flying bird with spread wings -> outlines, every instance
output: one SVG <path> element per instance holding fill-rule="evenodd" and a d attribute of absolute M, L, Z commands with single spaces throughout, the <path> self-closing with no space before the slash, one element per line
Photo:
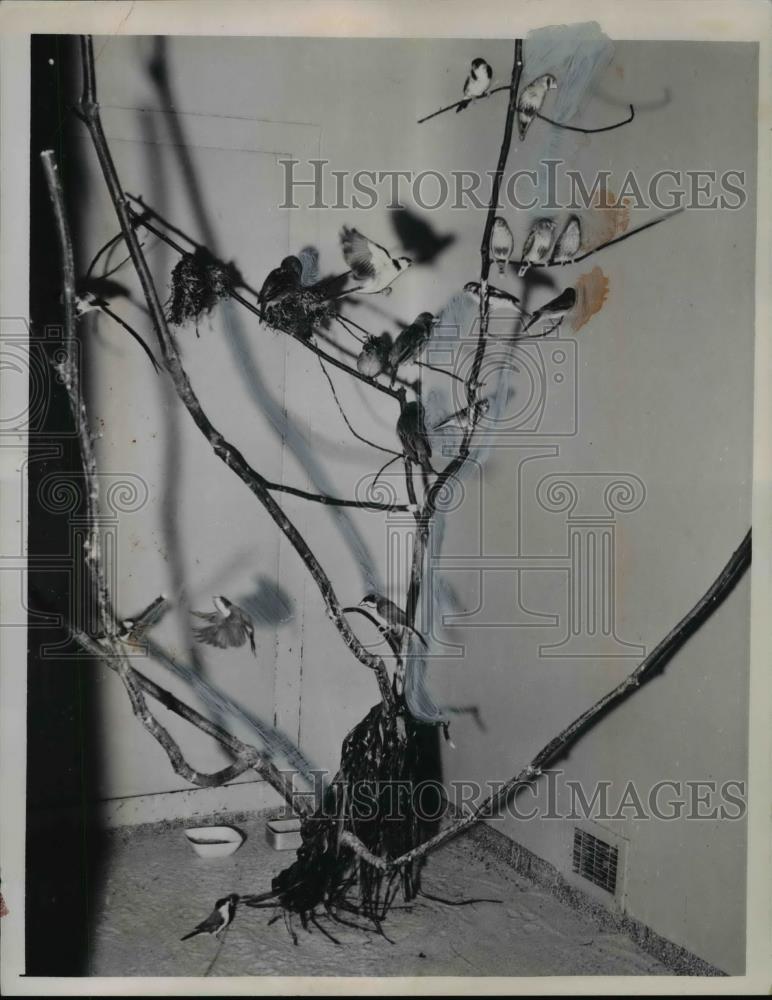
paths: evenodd
<path fill-rule="evenodd" d="M 392 284 L 398 276 L 411 266 L 412 260 L 407 257 L 392 258 L 390 254 L 385 248 L 368 238 L 352 227 L 343 226 L 340 235 L 342 253 L 345 261 L 353 277 L 359 284 L 346 290 L 363 294 L 390 293 Z"/>
<path fill-rule="evenodd" d="M 221 648 L 240 647 L 249 639 L 252 652 L 256 656 L 255 634 L 252 619 L 244 610 L 223 595 L 212 597 L 216 611 L 212 612 L 192 612 L 194 616 L 205 621 L 206 625 L 193 627 L 194 636 L 199 642 Z"/>

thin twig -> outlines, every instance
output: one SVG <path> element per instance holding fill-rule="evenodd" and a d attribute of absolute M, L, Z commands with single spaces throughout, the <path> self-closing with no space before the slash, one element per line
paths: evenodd
<path fill-rule="evenodd" d="M 67 355 L 60 368 L 76 427 L 87 497 L 88 541 L 85 556 L 87 571 L 96 593 L 99 630 L 104 638 L 99 642 L 77 629 L 71 632 L 80 645 L 96 655 L 119 675 L 127 692 L 135 716 L 162 747 L 176 773 L 186 780 L 202 787 L 218 786 L 233 780 L 248 769 L 257 770 L 278 786 L 286 798 L 286 780 L 271 765 L 264 762 L 256 749 L 241 743 L 144 677 L 131 667 L 117 635 L 117 624 L 102 565 L 99 533 L 98 482 L 96 463 L 74 350 L 76 317 L 74 256 L 61 182 L 53 150 L 41 152 L 41 159 L 53 208 L 61 257 L 66 346 Z M 151 712 L 144 697 L 147 691 L 164 704 L 228 746 L 238 757 L 236 762 L 213 774 L 202 774 L 188 764 L 177 742 Z"/>
<path fill-rule="evenodd" d="M 635 116 L 634 106 L 630 104 L 630 112 L 629 117 L 611 125 L 594 128 L 584 128 L 553 120 L 537 111 L 534 116 L 555 127 L 585 134 L 596 134 L 614 130 L 632 122 Z M 449 105 L 445 106 L 426 116 L 417 120 L 417 124 L 421 124 L 449 111 L 462 106 L 468 106 L 483 100 L 497 93 L 511 89 L 508 85 L 503 85 L 490 90 L 480 98 L 463 98 Z"/>
<path fill-rule="evenodd" d="M 559 128 L 570 131 L 585 134 L 596 134 L 611 131 L 619 128 L 633 121 L 635 114 L 634 106 L 629 104 L 630 114 L 627 118 L 611 125 L 594 128 L 585 128 L 555 121 L 538 111 L 535 116 L 547 123 Z"/>
<path fill-rule="evenodd" d="M 99 305 L 99 310 L 125 329 L 142 348 L 150 360 L 156 373 L 160 372 L 160 368 L 152 352 L 147 344 L 141 336 L 126 322 L 105 303 Z"/>
<path fill-rule="evenodd" d="M 279 770 L 256 748 L 243 742 L 218 725 L 207 718 L 135 668 L 129 667 L 132 677 L 143 692 L 157 701 L 165 708 L 174 713 L 212 738 L 238 759 L 238 763 L 213 774 L 204 774 L 188 766 L 184 772 L 177 771 L 184 779 L 202 787 L 213 787 L 226 783 L 239 773 L 252 769 L 274 787 L 290 805 L 305 812 L 307 808 L 302 801 L 302 796 L 295 796 L 291 780 Z M 118 669 L 116 659 L 101 643 L 79 631 L 73 630 L 72 637 L 84 650 L 100 660 L 105 665 L 116 673 Z"/>
<path fill-rule="evenodd" d="M 175 340 L 171 333 L 148 266 L 132 224 L 131 211 L 126 201 L 102 126 L 95 86 L 93 44 L 90 36 L 81 36 L 84 88 L 79 110 L 91 137 L 114 208 L 143 291 L 164 362 L 178 396 L 197 426 L 216 454 L 248 487 L 297 552 L 320 591 L 328 616 L 338 630 L 345 645 L 361 663 L 375 673 L 383 703 L 388 709 L 393 703 L 393 697 L 384 660 L 368 652 L 359 641 L 344 616 L 331 582 L 300 532 L 272 497 L 265 480 L 246 460 L 242 454 L 216 429 L 202 408 L 183 365 Z"/>
<path fill-rule="evenodd" d="M 89 278 L 102 255 L 108 251 L 124 238 L 122 232 L 119 232 L 103 244 L 92 259 L 86 271 L 85 277 Z"/>
<path fill-rule="evenodd" d="M 467 405 L 470 409 L 470 417 L 456 456 L 437 477 L 426 495 L 414 539 L 410 579 L 405 610 L 409 626 L 414 629 L 423 576 L 423 569 L 431 521 L 436 511 L 436 503 L 447 483 L 460 472 L 470 453 L 472 438 L 480 416 L 480 407 L 476 406 L 479 389 L 479 377 L 486 349 L 489 315 L 488 278 L 491 264 L 490 239 L 499 198 L 499 192 L 511 145 L 518 92 L 523 70 L 523 53 L 522 40 L 518 38 L 515 42 L 514 56 L 504 131 L 480 248 L 481 262 L 479 299 L 480 309 L 478 340 L 473 362 L 466 384 Z M 410 631 L 404 629 L 401 664 L 405 664 Z M 400 672 L 398 679 L 402 682 L 403 678 Z"/>
<path fill-rule="evenodd" d="M 329 385 L 334 399 L 340 413 L 347 427 L 354 437 L 361 442 L 379 451 L 399 457 L 400 453 L 388 448 L 379 445 L 362 436 L 354 429 L 345 413 L 338 397 L 332 380 L 324 364 L 323 360 L 319 357 L 319 363 Z"/>
<path fill-rule="evenodd" d="M 562 267 L 579 263 L 606 248 L 619 243 L 660 223 L 668 220 L 682 213 L 685 209 L 681 207 L 660 216 L 609 240 L 575 257 L 565 261 L 525 262 L 510 260 L 509 265 L 517 270 L 526 262 L 530 268 L 549 268 Z"/>
<path fill-rule="evenodd" d="M 345 317 L 338 313 L 333 316 L 339 324 L 345 329 L 347 333 L 351 336 L 360 344 L 364 344 L 365 340 L 353 331 L 350 327 Z"/>
<path fill-rule="evenodd" d="M 405 396 L 404 389 L 394 389 L 362 374 L 356 369 L 348 365 L 319 348 L 313 341 L 287 328 L 273 326 L 266 321 L 258 307 L 254 305 L 234 288 L 230 288 L 229 294 L 231 298 L 258 318 L 264 325 L 289 336 L 324 360 L 355 378 L 391 397 L 400 400 Z M 147 229 L 181 255 L 185 255 L 189 253 L 170 237 L 151 223 L 136 214 L 132 208 L 128 207 L 128 213 L 135 223 Z"/>
<path fill-rule="evenodd" d="M 385 512 L 392 511 L 401 512 L 409 509 L 405 504 L 394 504 L 372 501 L 361 501 L 338 498 L 323 494 L 317 494 L 291 486 L 265 480 L 266 488 L 273 492 L 281 492 L 324 505 L 339 507 L 356 508 L 364 510 Z"/>

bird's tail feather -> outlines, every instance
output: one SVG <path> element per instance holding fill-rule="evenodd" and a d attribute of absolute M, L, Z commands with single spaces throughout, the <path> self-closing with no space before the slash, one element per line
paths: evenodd
<path fill-rule="evenodd" d="M 500 276 L 505 274 L 505 261 L 498 261 L 498 266 Z"/>
<path fill-rule="evenodd" d="M 198 935 L 198 934 L 202 933 L 200 930 L 196 929 L 181 938 L 180 941 L 184 941 Z"/>

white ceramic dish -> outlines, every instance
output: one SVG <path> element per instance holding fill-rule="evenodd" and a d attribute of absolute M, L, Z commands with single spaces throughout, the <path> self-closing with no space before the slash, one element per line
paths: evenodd
<path fill-rule="evenodd" d="M 266 823 L 266 839 L 270 846 L 276 850 L 296 850 L 302 845 L 300 818 L 291 818 L 282 819 L 269 819 Z"/>
<path fill-rule="evenodd" d="M 244 837 L 238 830 L 227 826 L 209 826 L 205 827 L 185 829 L 185 835 L 195 852 L 200 856 L 206 858 L 225 857 L 235 852 L 243 843 Z"/>

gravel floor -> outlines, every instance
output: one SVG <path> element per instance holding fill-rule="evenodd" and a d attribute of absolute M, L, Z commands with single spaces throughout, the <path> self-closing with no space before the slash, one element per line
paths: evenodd
<path fill-rule="evenodd" d="M 360 932 L 323 919 L 321 925 L 341 942 L 337 946 L 316 929 L 309 935 L 295 922 L 300 944 L 295 948 L 282 920 L 267 925 L 274 911 L 240 908 L 218 951 L 218 940 L 203 935 L 184 942 L 179 939 L 209 913 L 215 899 L 231 892 L 260 892 L 270 887 L 270 878 L 294 859 L 294 852 L 275 852 L 264 841 L 264 816 L 239 825 L 248 839 L 232 857 L 214 861 L 197 858 L 179 828 L 157 827 L 122 830 L 111 835 L 104 881 L 94 900 L 89 972 L 96 976 L 375 975 L 535 976 L 540 975 L 665 975 L 669 970 L 623 935 L 600 930 L 589 918 L 569 908 L 495 859 L 484 860 L 458 840 L 433 854 L 423 874 L 425 891 L 452 898 L 495 897 L 503 902 L 450 906 L 422 898 L 408 909 L 394 909 L 384 927 L 393 944 L 376 934 Z"/>

